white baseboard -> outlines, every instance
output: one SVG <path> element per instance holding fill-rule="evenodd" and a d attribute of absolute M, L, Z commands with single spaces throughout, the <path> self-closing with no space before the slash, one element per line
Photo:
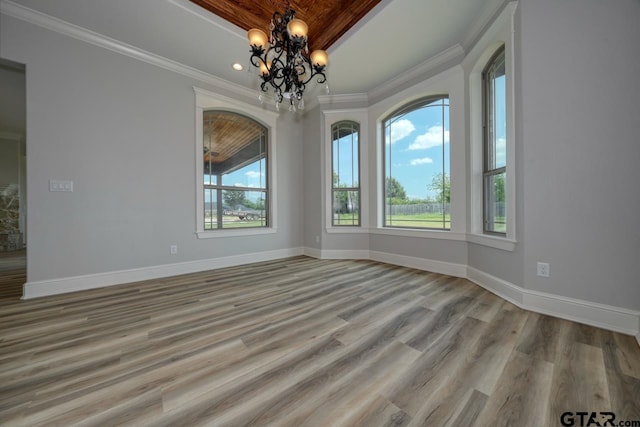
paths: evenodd
<path fill-rule="evenodd" d="M 525 289 L 521 287 L 464 264 L 453 263 L 375 251 L 327 251 L 311 248 L 305 248 L 305 255 L 325 259 L 366 259 L 458 277 L 464 277 L 504 299 L 523 309 L 634 336 L 640 346 L 640 312 L 632 310 Z"/>
<path fill-rule="evenodd" d="M 305 248 L 305 255 L 320 259 L 370 259 L 369 254 L 369 250 L 324 250 L 313 248 Z"/>
<path fill-rule="evenodd" d="M 602 328 L 634 336 L 640 346 L 640 311 L 631 310 L 552 294 L 528 290 L 499 278 L 464 264 L 446 262 L 376 251 L 360 250 L 326 250 L 306 247 L 261 252 L 133 269 L 25 283 L 23 299 L 27 299 L 128 283 L 222 268 L 301 255 L 305 255 L 322 259 L 366 259 L 458 277 L 464 277 L 504 299 L 524 309 Z"/>
<path fill-rule="evenodd" d="M 523 305 L 522 292 L 522 288 L 511 283 L 471 267 L 467 267 L 467 271 L 466 278 L 504 299 L 520 307 Z"/>
<path fill-rule="evenodd" d="M 308 247 L 304 247 L 304 255 L 315 258 L 320 259 L 322 259 L 322 250 L 317 248 Z"/>
<path fill-rule="evenodd" d="M 635 336 L 640 346 L 640 312 L 632 310 L 546 293 L 525 289 L 496 277 L 468 266 L 467 278 L 500 297 L 507 300 L 524 309 L 609 330 Z"/>
<path fill-rule="evenodd" d="M 27 299 L 51 295 L 98 288 L 115 285 L 197 272 L 278 259 L 301 255 L 305 252 L 304 248 L 291 248 L 279 250 L 253 253 L 201 260 L 124 270 L 40 281 L 28 282 L 24 284 L 22 299 Z"/>
<path fill-rule="evenodd" d="M 369 259 L 381 262 L 427 271 L 453 276 L 458 277 L 466 277 L 466 272 L 467 266 L 464 264 L 453 263 L 408 256 L 376 251 L 369 251 L 370 255 Z"/>

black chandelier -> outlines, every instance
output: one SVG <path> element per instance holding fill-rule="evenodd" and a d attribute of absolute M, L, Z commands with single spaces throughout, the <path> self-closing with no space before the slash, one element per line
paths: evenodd
<path fill-rule="evenodd" d="M 307 84 L 316 76 L 319 84 L 326 83 L 325 69 L 328 61 L 327 53 L 323 50 L 315 50 L 309 55 L 308 50 L 307 35 L 308 27 L 305 22 L 295 17 L 295 11 L 291 9 L 287 0 L 285 13 L 274 12 L 270 25 L 270 38 L 263 30 L 253 28 L 248 31 L 248 37 L 251 49 L 251 64 L 259 69 L 262 82 L 260 87 L 263 92 L 273 89 L 276 108 L 280 110 L 280 105 L 286 97 L 290 102 L 289 110 L 304 109 L 303 93 Z M 259 100 L 263 101 L 265 97 L 261 95 Z"/>

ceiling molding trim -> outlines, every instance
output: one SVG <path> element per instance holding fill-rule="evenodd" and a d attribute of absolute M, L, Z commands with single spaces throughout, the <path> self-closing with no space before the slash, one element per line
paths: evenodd
<path fill-rule="evenodd" d="M 347 94 L 325 95 L 320 95 L 317 97 L 320 105 L 339 105 L 349 103 L 363 103 L 366 105 L 368 105 L 369 96 L 365 93 L 356 93 L 354 94 Z"/>
<path fill-rule="evenodd" d="M 26 7 L 9 0 L 0 0 L 0 13 L 73 38 L 132 58 L 220 88 L 228 90 L 237 95 L 253 98 L 257 98 L 259 92 L 220 78 L 216 76 L 144 50 L 117 40 L 43 13 Z"/>
<path fill-rule="evenodd" d="M 470 30 L 462 42 L 462 46 L 466 51 L 470 51 L 480 40 L 483 36 L 504 11 L 507 9 L 512 16 L 514 14 L 518 4 L 518 0 L 507 0 L 496 8 L 491 15 L 490 19 L 486 22 L 477 22 Z"/>
<path fill-rule="evenodd" d="M 391 93 L 397 91 L 403 85 L 412 81 L 419 80 L 424 80 L 436 71 L 440 71 L 439 67 L 449 64 L 452 66 L 461 62 L 465 55 L 465 51 L 461 45 L 455 43 L 455 45 L 431 57 L 425 61 L 397 76 L 387 81 L 381 85 L 371 90 L 368 94 L 369 98 L 373 103 Z"/>

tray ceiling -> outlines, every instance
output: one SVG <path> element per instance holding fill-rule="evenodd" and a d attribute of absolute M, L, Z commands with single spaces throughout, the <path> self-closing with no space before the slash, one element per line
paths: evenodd
<path fill-rule="evenodd" d="M 309 27 L 309 44 L 311 50 L 320 49 L 326 50 L 367 13 L 382 0 L 290 0 L 290 6 L 296 13 L 296 17 L 306 22 Z M 259 28 L 268 33 L 270 20 L 275 11 L 285 12 L 286 1 L 268 0 L 189 0 L 198 5 L 245 30 L 252 28 Z"/>

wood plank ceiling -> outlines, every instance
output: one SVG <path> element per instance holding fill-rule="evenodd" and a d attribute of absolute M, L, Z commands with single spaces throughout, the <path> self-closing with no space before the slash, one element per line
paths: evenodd
<path fill-rule="evenodd" d="M 204 164 L 220 164 L 228 160 L 232 157 L 263 136 L 264 131 L 261 125 L 243 116 L 234 113 L 215 111 L 205 111 L 203 119 L 203 129 L 204 139 L 203 143 L 204 151 Z"/>
<path fill-rule="evenodd" d="M 290 7 L 296 12 L 296 17 L 306 22 L 309 27 L 309 45 L 310 51 L 317 49 L 327 49 L 357 22 L 365 16 L 381 0 L 289 0 Z M 259 28 L 269 32 L 269 24 L 273 14 L 276 11 L 284 12 L 287 1 L 275 0 L 189 0 L 194 3 L 230 22 L 246 30 L 253 28 Z"/>

